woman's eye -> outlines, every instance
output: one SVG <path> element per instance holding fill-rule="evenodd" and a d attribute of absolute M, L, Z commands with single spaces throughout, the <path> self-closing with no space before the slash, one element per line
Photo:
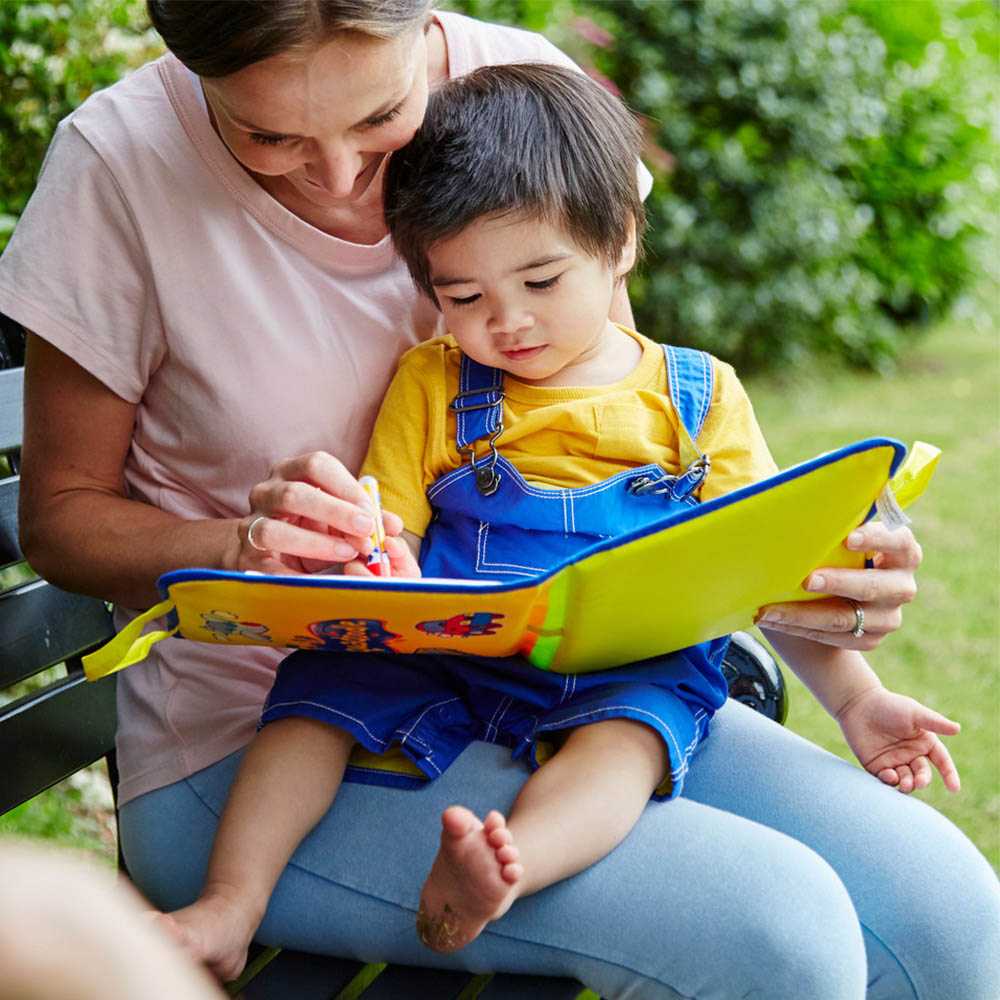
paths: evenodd
<path fill-rule="evenodd" d="M 280 135 L 266 134 L 262 133 L 250 132 L 249 137 L 253 143 L 266 146 L 274 146 L 286 142 L 288 137 Z"/>
<path fill-rule="evenodd" d="M 536 281 L 531 281 L 525 282 L 526 287 L 533 290 L 542 290 L 550 288 L 556 285 L 559 279 L 560 275 L 557 275 L 550 278 Z"/>
<path fill-rule="evenodd" d="M 401 113 L 402 105 L 401 103 L 383 114 L 365 121 L 366 126 L 371 127 L 378 127 L 388 123 L 397 117 Z"/>
<path fill-rule="evenodd" d="M 459 307 L 468 306 L 472 304 L 481 297 L 478 293 L 472 295 L 463 297 L 450 297 L 450 301 L 453 306 Z"/>

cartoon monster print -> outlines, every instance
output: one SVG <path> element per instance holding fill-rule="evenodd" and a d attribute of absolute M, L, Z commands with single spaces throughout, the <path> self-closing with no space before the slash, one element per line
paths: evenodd
<path fill-rule="evenodd" d="M 239 620 L 237 615 L 223 610 L 214 610 L 209 613 L 203 613 L 199 616 L 204 620 L 203 628 L 211 632 L 218 639 L 226 641 L 234 637 L 240 637 L 260 643 L 269 643 L 273 641 L 272 637 L 268 634 L 268 626 L 264 624 Z"/>
<path fill-rule="evenodd" d="M 463 638 L 493 635 L 502 627 L 501 622 L 505 615 L 487 612 L 478 612 L 471 614 L 458 614 L 447 619 L 418 622 L 416 628 L 430 635 Z"/>

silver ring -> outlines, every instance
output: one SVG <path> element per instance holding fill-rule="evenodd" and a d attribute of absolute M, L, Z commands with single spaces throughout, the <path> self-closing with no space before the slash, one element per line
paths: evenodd
<path fill-rule="evenodd" d="M 856 616 L 855 628 L 849 630 L 854 637 L 859 638 L 866 634 L 863 627 L 865 618 L 863 610 L 859 602 L 846 597 L 844 598 L 852 607 Z"/>
<path fill-rule="evenodd" d="M 257 550 L 266 552 L 270 550 L 258 544 L 254 539 L 253 532 L 254 528 L 259 522 L 267 520 L 266 516 L 261 515 L 257 517 L 249 524 L 247 534 L 247 539 L 250 545 Z"/>

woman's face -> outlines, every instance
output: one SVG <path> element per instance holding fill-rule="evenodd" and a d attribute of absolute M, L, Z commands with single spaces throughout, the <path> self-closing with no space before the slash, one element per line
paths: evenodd
<path fill-rule="evenodd" d="M 358 201 L 369 191 L 387 153 L 404 146 L 417 130 L 425 113 L 428 90 L 427 47 L 424 31 L 418 29 L 392 40 L 345 34 L 305 53 L 288 53 L 255 63 L 230 76 L 201 80 L 217 131 L 233 155 L 278 201 L 293 209 L 303 201 L 320 208 L 338 208 Z"/>

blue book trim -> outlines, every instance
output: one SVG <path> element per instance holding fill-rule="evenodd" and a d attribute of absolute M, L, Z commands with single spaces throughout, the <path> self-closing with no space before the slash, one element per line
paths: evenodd
<path fill-rule="evenodd" d="M 894 476 L 906 454 L 906 446 L 894 439 L 881 437 L 866 439 L 791 467 L 759 482 L 697 505 L 628 533 L 597 543 L 556 565 L 527 584 L 522 581 L 507 583 L 486 584 L 460 580 L 450 583 L 429 584 L 419 579 L 370 580 L 341 576 L 336 577 L 336 588 L 382 589 L 391 586 L 400 590 L 421 592 L 432 589 L 444 593 L 473 591 L 477 593 L 500 593 L 535 585 L 553 576 L 566 567 L 596 553 L 617 547 L 632 540 L 649 536 L 671 526 L 685 522 L 728 506 L 835 462 L 849 455 L 888 446 L 894 451 L 888 477 Z M 194 568 L 170 571 L 159 578 L 158 586 L 162 596 L 166 599 L 170 585 L 190 581 L 213 579 L 226 579 L 249 583 L 259 581 L 292 587 L 330 588 L 331 577 L 264 575 L 250 575 L 239 572 Z M 168 617 L 172 627 L 177 623 L 175 612 Z M 874 503 L 864 520 L 869 520 L 875 513 Z"/>

